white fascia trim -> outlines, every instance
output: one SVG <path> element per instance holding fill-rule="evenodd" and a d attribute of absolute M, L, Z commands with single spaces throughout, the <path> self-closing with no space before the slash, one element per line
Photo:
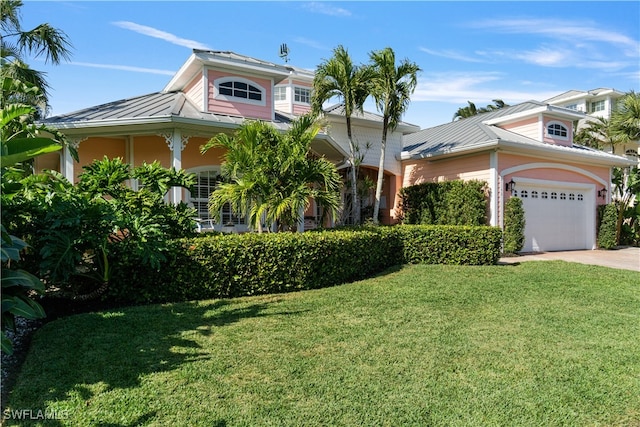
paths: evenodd
<path fill-rule="evenodd" d="M 585 118 L 586 114 L 584 113 L 562 107 L 559 107 L 551 105 L 546 105 L 540 107 L 504 116 L 494 118 L 483 121 L 482 124 L 489 125 L 494 125 L 502 123 L 510 122 L 529 117 L 546 113 L 553 113 L 567 118 L 568 119 L 578 119 Z"/>
<path fill-rule="evenodd" d="M 201 58 L 201 61 L 208 67 L 214 66 L 216 69 L 225 68 L 231 71 L 238 72 L 238 70 L 244 70 L 251 71 L 257 75 L 264 77 L 262 78 L 271 77 L 280 81 L 288 77 L 290 73 L 288 69 L 279 70 L 275 68 L 277 66 L 272 66 L 252 64 L 245 62 L 228 59 L 208 58 L 207 59 Z"/>
<path fill-rule="evenodd" d="M 453 155 L 461 153 L 470 154 L 479 151 L 483 151 L 487 149 L 497 147 L 500 140 L 494 139 L 471 146 L 462 147 L 457 149 L 443 150 L 431 153 L 425 154 L 412 154 L 409 152 L 404 151 L 400 153 L 400 160 L 406 160 L 415 159 L 413 160 L 427 159 L 435 157 L 439 157 L 449 155 Z"/>
<path fill-rule="evenodd" d="M 594 174 L 586 170 L 574 166 L 556 163 L 538 162 L 540 163 L 531 163 L 515 166 L 501 171 L 500 176 L 502 177 L 526 170 L 546 168 L 549 169 L 558 169 L 577 173 L 585 176 L 607 187 L 606 181 Z M 555 185 L 570 187 L 569 183 L 553 181 L 547 181 L 524 178 L 519 178 L 516 182 L 532 183 L 539 182 L 550 185 L 554 185 L 551 183 L 558 183 Z M 588 186 L 593 184 L 576 184 L 576 186 Z"/>
<path fill-rule="evenodd" d="M 174 75 L 167 85 L 163 88 L 162 92 L 170 92 L 178 89 L 174 87 L 178 84 L 178 81 L 182 79 L 184 74 L 188 71 L 190 67 L 192 67 L 197 60 L 197 56 L 193 53 L 182 66 Z"/>
<path fill-rule="evenodd" d="M 346 158 L 348 158 L 349 154 L 339 146 L 339 145 L 330 135 L 323 133 L 318 133 L 314 139 L 323 140 L 327 142 L 341 155 Z"/>

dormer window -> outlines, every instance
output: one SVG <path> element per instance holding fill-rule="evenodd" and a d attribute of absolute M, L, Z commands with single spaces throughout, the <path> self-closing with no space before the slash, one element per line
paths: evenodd
<path fill-rule="evenodd" d="M 568 136 L 568 131 L 566 126 L 561 123 L 556 122 L 552 122 L 547 125 L 547 136 L 554 138 L 566 139 Z"/>
<path fill-rule="evenodd" d="M 286 96 L 286 87 L 279 86 L 275 86 L 277 87 L 274 87 L 274 100 L 277 101 L 286 101 L 287 97 Z"/>
<path fill-rule="evenodd" d="M 591 112 L 605 111 L 605 101 L 603 100 L 598 100 L 600 101 L 595 101 L 591 103 Z"/>
<path fill-rule="evenodd" d="M 294 87 L 294 101 L 299 103 L 310 104 L 310 102 L 311 92 L 309 88 L 298 87 Z"/>
<path fill-rule="evenodd" d="M 240 102 L 261 105 L 265 105 L 265 89 L 256 83 L 249 80 L 237 77 L 228 77 L 215 80 L 214 83 L 216 90 L 216 98 L 234 102 Z"/>

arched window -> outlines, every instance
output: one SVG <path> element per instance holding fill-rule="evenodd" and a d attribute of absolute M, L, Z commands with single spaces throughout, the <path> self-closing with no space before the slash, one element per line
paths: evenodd
<path fill-rule="evenodd" d="M 568 138 L 568 131 L 567 127 L 563 124 L 558 122 L 552 122 L 547 125 L 547 135 L 550 137 L 564 139 Z"/>
<path fill-rule="evenodd" d="M 234 102 L 238 102 L 261 105 L 266 105 L 266 92 L 264 88 L 253 81 L 238 77 L 225 77 L 214 80 L 215 92 L 215 98 Z"/>

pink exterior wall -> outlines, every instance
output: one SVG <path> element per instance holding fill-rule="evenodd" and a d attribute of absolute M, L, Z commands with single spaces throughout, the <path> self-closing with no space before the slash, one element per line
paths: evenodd
<path fill-rule="evenodd" d="M 489 181 L 489 153 L 484 153 L 478 155 L 460 158 L 456 158 L 431 162 L 427 160 L 423 160 L 403 162 L 403 175 L 402 186 L 408 186 L 428 182 L 437 182 L 455 180 L 459 179 L 466 180 L 476 180 Z"/>
<path fill-rule="evenodd" d="M 557 162 L 523 156 L 506 154 L 500 153 L 498 157 L 498 171 L 501 176 L 503 171 L 513 167 L 534 163 L 542 163 L 549 164 L 550 167 L 544 167 L 519 171 L 514 173 L 503 176 L 503 182 L 508 182 L 514 177 L 518 177 L 551 181 L 558 181 L 575 183 L 594 184 L 598 190 L 601 184 L 592 178 L 582 173 L 565 169 L 558 169 L 551 166 L 558 164 L 558 166 L 566 165 L 574 167 L 597 176 L 599 178 L 608 183 L 610 180 L 610 168 L 603 166 L 594 166 L 575 163 Z M 606 202 L 602 199 L 597 199 L 598 204 Z"/>
<path fill-rule="evenodd" d="M 572 122 L 564 120 L 560 120 L 547 117 L 543 118 L 544 129 L 544 133 L 543 142 L 547 143 L 564 146 L 571 146 L 572 144 L 573 131 L 572 127 Z M 551 122 L 557 122 L 563 125 L 567 128 L 567 139 L 561 139 L 557 137 L 552 137 L 547 135 L 547 125 Z"/>
<path fill-rule="evenodd" d="M 302 115 L 307 113 L 311 110 L 311 106 L 297 103 L 293 103 L 293 114 L 296 115 Z"/>
<path fill-rule="evenodd" d="M 213 70 L 209 70 L 207 74 L 208 79 L 207 98 L 208 111 L 228 115 L 267 120 L 271 120 L 273 116 L 272 84 L 271 80 L 233 74 L 225 73 Z M 261 86 L 265 89 L 265 106 L 249 104 L 238 102 L 231 102 L 215 98 L 215 93 L 214 80 L 224 77 L 238 77 L 252 81 Z"/>
<path fill-rule="evenodd" d="M 539 141 L 541 136 L 539 130 L 539 121 L 537 117 L 533 117 L 500 126 L 498 126 L 504 129 Z"/>

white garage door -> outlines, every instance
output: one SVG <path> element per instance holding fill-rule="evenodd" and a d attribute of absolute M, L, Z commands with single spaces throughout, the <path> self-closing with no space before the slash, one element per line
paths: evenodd
<path fill-rule="evenodd" d="M 517 183 L 513 195 L 522 199 L 526 222 L 524 252 L 550 251 L 584 249 L 593 249 L 595 244 L 595 214 L 594 185 L 559 183 L 542 181 L 538 182 L 524 182 L 516 179 Z"/>

